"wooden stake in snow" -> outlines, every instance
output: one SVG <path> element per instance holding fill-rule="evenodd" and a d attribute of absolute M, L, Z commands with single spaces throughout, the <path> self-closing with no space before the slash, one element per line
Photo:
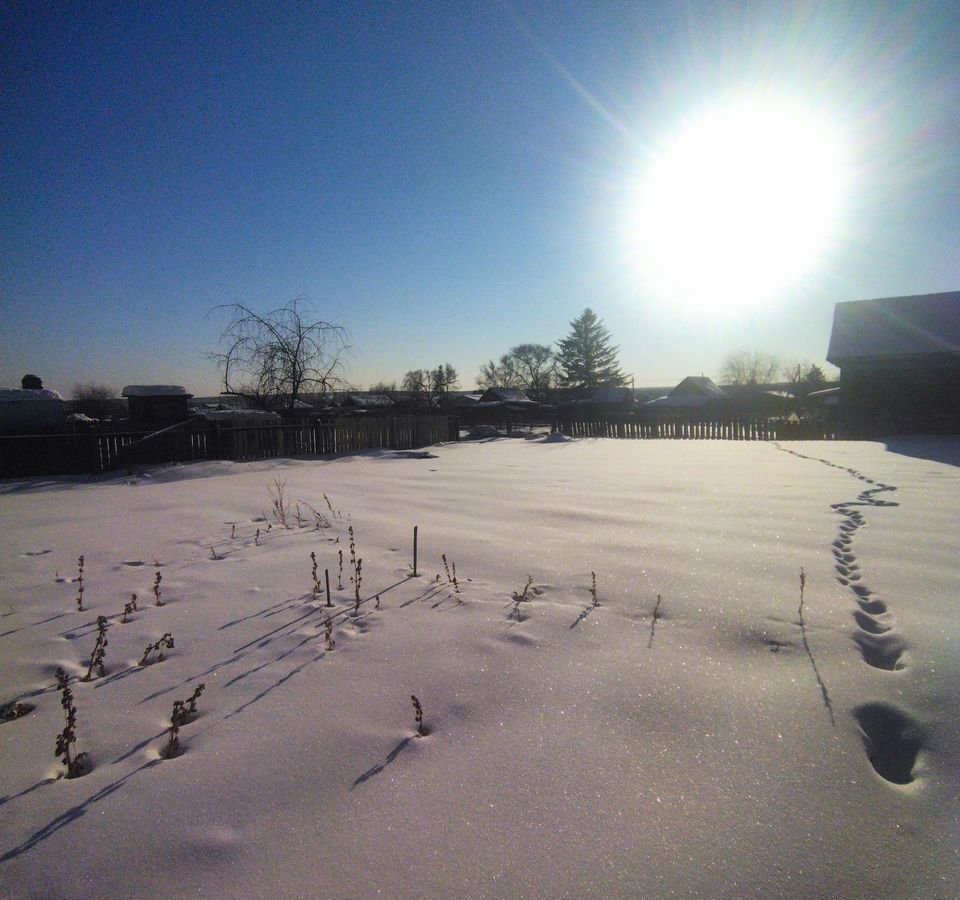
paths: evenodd
<path fill-rule="evenodd" d="M 413 539 L 413 576 L 417 577 L 417 566 L 418 544 L 418 526 L 414 526 Z"/>
<path fill-rule="evenodd" d="M 325 576 L 326 598 L 326 606 L 330 607 L 332 606 L 330 590 L 329 570 L 325 568 Z"/>

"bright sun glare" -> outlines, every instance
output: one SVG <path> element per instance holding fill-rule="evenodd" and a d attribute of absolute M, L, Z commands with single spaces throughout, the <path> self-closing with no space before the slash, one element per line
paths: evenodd
<path fill-rule="evenodd" d="M 838 131 L 811 110 L 784 102 L 752 99 L 718 107 L 688 122 L 655 153 L 642 179 L 629 238 L 646 288 L 662 303 L 721 316 L 771 300 L 811 270 L 837 237 L 838 222 L 848 181 L 844 149 Z"/>

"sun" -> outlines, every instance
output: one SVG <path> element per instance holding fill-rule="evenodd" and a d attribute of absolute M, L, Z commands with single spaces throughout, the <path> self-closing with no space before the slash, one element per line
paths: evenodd
<path fill-rule="evenodd" d="M 656 150 L 645 169 L 631 207 L 628 241 L 645 288 L 660 302 L 699 313 L 725 315 L 772 301 L 813 269 L 836 239 L 850 177 L 841 132 L 810 108 L 775 98 L 749 98 L 717 106 L 690 120 Z"/>

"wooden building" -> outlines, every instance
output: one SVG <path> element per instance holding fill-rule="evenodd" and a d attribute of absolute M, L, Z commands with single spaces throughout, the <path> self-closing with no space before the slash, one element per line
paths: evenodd
<path fill-rule="evenodd" d="M 644 411 L 667 410 L 697 411 L 707 414 L 718 414 L 725 410 L 728 395 L 709 378 L 704 376 L 687 376 L 666 395 L 647 402 L 643 407 Z"/>
<path fill-rule="evenodd" d="M 185 420 L 189 417 L 189 402 L 193 395 L 188 393 L 181 385 L 126 385 L 122 391 L 122 396 L 127 398 L 130 418 L 132 422 L 154 425 L 161 427 Z"/>
<path fill-rule="evenodd" d="M 841 369 L 840 411 L 845 430 L 853 437 L 871 437 L 888 434 L 933 433 L 960 433 L 960 291 L 932 294 L 837 303 L 827 359 Z"/>

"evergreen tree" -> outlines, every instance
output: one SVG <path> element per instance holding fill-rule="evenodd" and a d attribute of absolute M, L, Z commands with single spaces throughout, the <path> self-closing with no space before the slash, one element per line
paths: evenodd
<path fill-rule="evenodd" d="M 619 367 L 618 347 L 611 346 L 611 334 L 590 308 L 586 308 L 582 314 L 571 322 L 571 332 L 567 337 L 558 341 L 557 359 L 561 383 L 565 386 L 591 391 L 600 387 L 621 385 L 625 378 Z"/>
<path fill-rule="evenodd" d="M 809 391 L 813 391 L 821 389 L 827 384 L 827 380 L 823 371 L 818 365 L 814 364 L 809 367 L 804 376 L 807 387 Z"/>

